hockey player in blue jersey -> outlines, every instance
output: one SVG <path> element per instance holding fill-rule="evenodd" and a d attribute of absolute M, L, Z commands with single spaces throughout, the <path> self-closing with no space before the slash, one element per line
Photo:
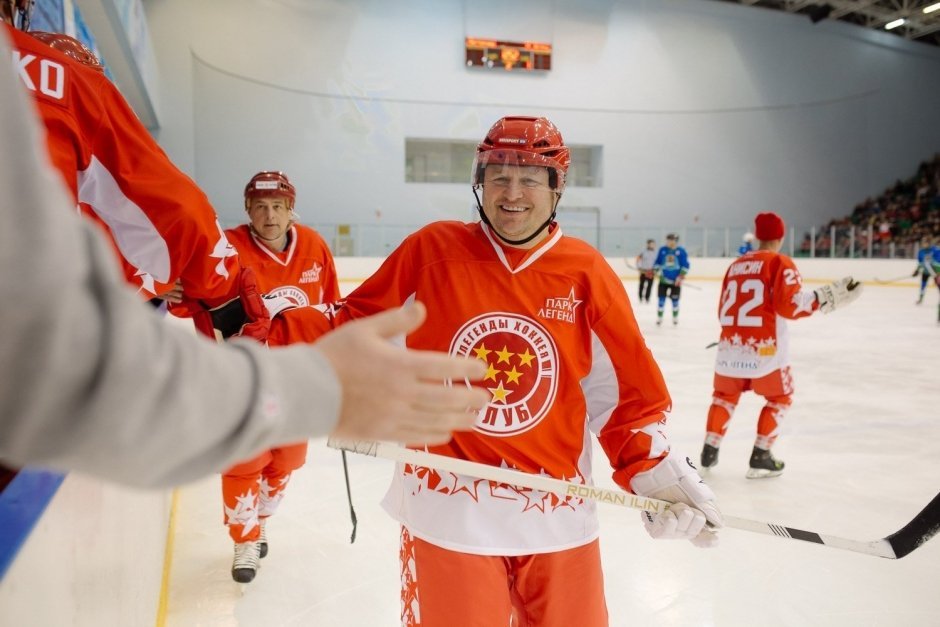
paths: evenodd
<path fill-rule="evenodd" d="M 681 284 L 690 267 L 687 253 L 685 249 L 677 244 L 679 239 L 676 234 L 669 234 L 666 238 L 666 244 L 659 249 L 654 266 L 654 270 L 659 277 L 658 291 L 657 326 L 662 324 L 665 305 L 667 295 L 671 300 L 673 325 L 678 324 L 679 306 L 679 301 L 681 293 Z"/>
<path fill-rule="evenodd" d="M 912 274 L 915 278 L 919 273 L 921 278 L 918 299 L 915 304 L 920 304 L 923 302 L 928 281 L 935 280 L 940 272 L 940 246 L 931 243 L 930 239 L 924 238 L 921 243 L 922 245 L 917 254 L 917 266 Z"/>
<path fill-rule="evenodd" d="M 753 246 L 754 234 L 750 232 L 746 232 L 742 238 L 742 243 L 738 249 L 738 256 L 742 256 L 747 253 L 753 250 Z"/>

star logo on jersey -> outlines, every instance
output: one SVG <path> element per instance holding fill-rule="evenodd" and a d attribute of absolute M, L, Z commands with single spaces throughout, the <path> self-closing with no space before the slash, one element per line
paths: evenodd
<path fill-rule="evenodd" d="M 794 307 L 793 315 L 795 316 L 801 313 L 811 314 L 813 311 L 813 306 L 816 300 L 815 294 L 812 292 L 796 292 L 792 298 L 792 303 Z"/>
<path fill-rule="evenodd" d="M 411 484 L 413 496 L 424 490 L 437 491 L 445 493 L 449 493 L 449 489 L 446 485 L 442 485 L 442 481 L 443 477 L 435 470 L 428 467 L 404 464 L 403 474 L 407 481 Z"/>
<path fill-rule="evenodd" d="M 454 473 L 449 473 L 453 479 L 453 484 L 450 488 L 450 495 L 454 495 L 460 492 L 465 492 L 475 501 L 479 502 L 478 489 L 479 485 L 486 480 L 480 479 L 476 479 Z"/>
<path fill-rule="evenodd" d="M 303 271 L 299 281 L 301 284 L 318 282 L 320 280 L 320 276 L 323 266 L 314 260 L 313 266 L 309 269 Z"/>
<path fill-rule="evenodd" d="M 546 298 L 544 306 L 538 311 L 538 317 L 549 320 L 557 320 L 573 324 L 575 323 L 575 313 L 577 306 L 583 302 L 575 298 L 574 287 L 572 286 L 569 295 L 565 297 Z"/>
<path fill-rule="evenodd" d="M 220 238 L 216 243 L 209 257 L 221 259 L 214 269 L 218 275 L 228 279 L 229 273 L 224 260 L 229 257 L 233 257 L 237 256 L 237 252 L 225 236 L 220 224 L 216 221 L 216 225 Z"/>
<path fill-rule="evenodd" d="M 479 432 L 498 437 L 506 437 L 525 432 L 537 425 L 545 416 L 553 404 L 557 390 L 558 353 L 551 335 L 535 320 L 518 314 L 497 312 L 481 315 L 465 323 L 454 336 L 449 352 L 453 355 L 480 359 L 488 366 L 483 381 L 478 384 L 490 393 L 490 402 L 480 411 L 474 428 Z M 573 300 L 573 289 L 569 299 L 551 299 L 573 303 L 567 311 L 572 315 L 578 301 Z"/>
<path fill-rule="evenodd" d="M 545 507 L 546 501 L 549 495 L 548 493 L 528 488 L 520 488 L 517 490 L 519 495 L 524 499 L 525 503 L 523 507 L 523 512 L 535 510 L 545 513 Z"/>
<path fill-rule="evenodd" d="M 148 273 L 142 270 L 138 269 L 134 277 L 140 279 L 140 289 L 146 292 L 151 297 L 156 294 L 155 279 Z"/>
<path fill-rule="evenodd" d="M 551 494 L 549 495 L 551 507 L 553 512 L 560 508 L 568 508 L 573 511 L 576 509 L 575 504 L 579 505 L 583 503 L 583 499 L 570 495 L 568 495 L 561 497 L 556 494 Z M 585 483 L 584 478 L 579 475 L 571 479 L 563 476 L 561 481 L 565 481 L 584 484 Z M 577 482 L 573 479 L 580 479 Z"/>
<path fill-rule="evenodd" d="M 641 437 L 640 441 L 651 451 L 648 455 L 648 459 L 654 459 L 663 455 L 669 451 L 669 444 L 663 431 L 666 421 L 662 420 L 648 424 L 641 428 L 637 429 L 632 429 L 631 432 Z"/>

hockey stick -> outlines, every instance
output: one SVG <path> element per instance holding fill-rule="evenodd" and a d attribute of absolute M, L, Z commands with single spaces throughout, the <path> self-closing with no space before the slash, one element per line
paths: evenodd
<path fill-rule="evenodd" d="M 897 282 L 905 279 L 909 279 L 916 275 L 907 274 L 902 276 L 894 278 L 888 279 L 882 279 L 875 277 L 874 281 L 878 283 L 884 284 Z"/>
<path fill-rule="evenodd" d="M 341 450 L 342 461 L 346 487 L 348 502 L 349 503 L 352 528 L 350 542 L 351 544 L 355 542 L 357 531 L 357 516 L 355 512 L 351 495 L 351 491 L 347 461 L 346 450 Z"/>
<path fill-rule="evenodd" d="M 635 265 L 625 259 L 624 261 L 625 265 L 628 269 L 640 272 L 646 272 L 646 270 L 641 270 Z M 691 284 L 683 282 L 681 286 L 689 287 L 691 289 L 700 291 L 702 288 L 698 286 Z"/>
<path fill-rule="evenodd" d="M 554 494 L 563 498 L 575 497 L 656 513 L 664 510 L 670 503 L 662 500 L 630 494 L 623 491 L 601 488 L 440 455 L 381 442 L 331 440 L 328 446 L 361 454 L 434 469 L 462 474 L 473 477 Z M 731 528 L 820 544 L 830 547 L 891 559 L 899 559 L 918 548 L 940 531 L 940 492 L 927 506 L 900 530 L 882 539 L 866 542 L 831 536 L 770 523 L 724 515 L 724 526 Z"/>
<path fill-rule="evenodd" d="M 709 343 L 705 348 L 708 349 L 710 349 L 718 345 L 720 343 L 717 341 Z"/>

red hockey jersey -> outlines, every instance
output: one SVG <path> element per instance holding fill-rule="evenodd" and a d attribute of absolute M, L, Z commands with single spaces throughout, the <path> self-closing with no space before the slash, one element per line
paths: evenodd
<path fill-rule="evenodd" d="M 13 49 L 11 63 L 27 89 L 32 93 L 47 131 L 47 142 L 53 165 L 60 171 L 81 212 L 102 226 L 113 242 L 128 281 L 141 289 L 146 297 L 164 293 L 180 278 L 187 295 L 213 307 L 233 297 L 237 260 L 218 223 L 215 212 L 202 191 L 172 163 L 149 134 L 114 85 L 104 75 L 72 59 L 23 32 L 4 24 Z"/>
<path fill-rule="evenodd" d="M 788 335 L 786 319 L 795 319 L 811 315 L 818 307 L 814 293 L 802 291 L 802 279 L 792 259 L 785 255 L 767 250 L 756 250 L 747 253 L 731 264 L 724 277 L 718 313 L 722 329 L 717 351 L 715 373 L 738 378 L 757 378 L 789 365 Z"/>
<path fill-rule="evenodd" d="M 240 264 L 253 269 L 262 293 L 286 297 L 300 307 L 335 301 L 340 298 L 338 280 L 332 255 L 327 244 L 316 231 L 304 225 L 295 224 L 290 227 L 290 241 L 286 249 L 279 253 L 273 252 L 251 232 L 248 224 L 224 231 L 227 237 L 238 252 Z"/>
<path fill-rule="evenodd" d="M 373 276 L 352 292 L 336 315 L 338 321 L 365 316 L 417 299 L 427 306 L 429 321 L 406 338 L 408 347 L 443 351 L 484 361 L 489 368 L 482 384 L 491 394 L 491 401 L 479 414 L 474 431 L 456 434 L 448 444 L 428 448 L 434 453 L 591 484 L 591 432 L 597 436 L 614 469 L 614 479 L 627 490 L 634 474 L 655 466 L 669 451 L 662 427 L 671 402 L 660 371 L 640 333 L 622 283 L 602 256 L 582 241 L 563 236 L 557 225 L 543 243 L 529 251 L 503 248 L 484 225 L 441 222 L 426 227 L 405 240 Z M 595 503 L 411 466 L 399 466 L 383 506 L 415 535 L 445 548 L 479 554 L 517 555 L 554 551 L 585 544 L 598 536 Z"/>

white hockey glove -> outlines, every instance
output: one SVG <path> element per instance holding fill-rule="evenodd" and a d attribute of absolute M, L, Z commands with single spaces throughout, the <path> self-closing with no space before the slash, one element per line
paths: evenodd
<path fill-rule="evenodd" d="M 661 513 L 641 512 L 641 518 L 648 533 L 653 539 L 688 539 L 699 548 L 708 548 L 718 545 L 718 534 L 708 527 L 719 528 L 723 525 L 722 515 L 717 506 L 715 495 L 700 477 L 690 458 L 672 452 L 653 469 L 638 474 L 631 480 L 631 487 L 636 494 L 664 500 L 674 504 Z"/>
<path fill-rule="evenodd" d="M 825 314 L 829 313 L 857 299 L 862 291 L 862 284 L 856 281 L 851 277 L 846 277 L 814 290 L 814 292 L 819 303 L 819 309 Z"/>
<path fill-rule="evenodd" d="M 284 296 L 268 294 L 264 294 L 261 297 L 270 318 L 272 319 L 284 311 L 298 307 L 296 303 Z"/>

